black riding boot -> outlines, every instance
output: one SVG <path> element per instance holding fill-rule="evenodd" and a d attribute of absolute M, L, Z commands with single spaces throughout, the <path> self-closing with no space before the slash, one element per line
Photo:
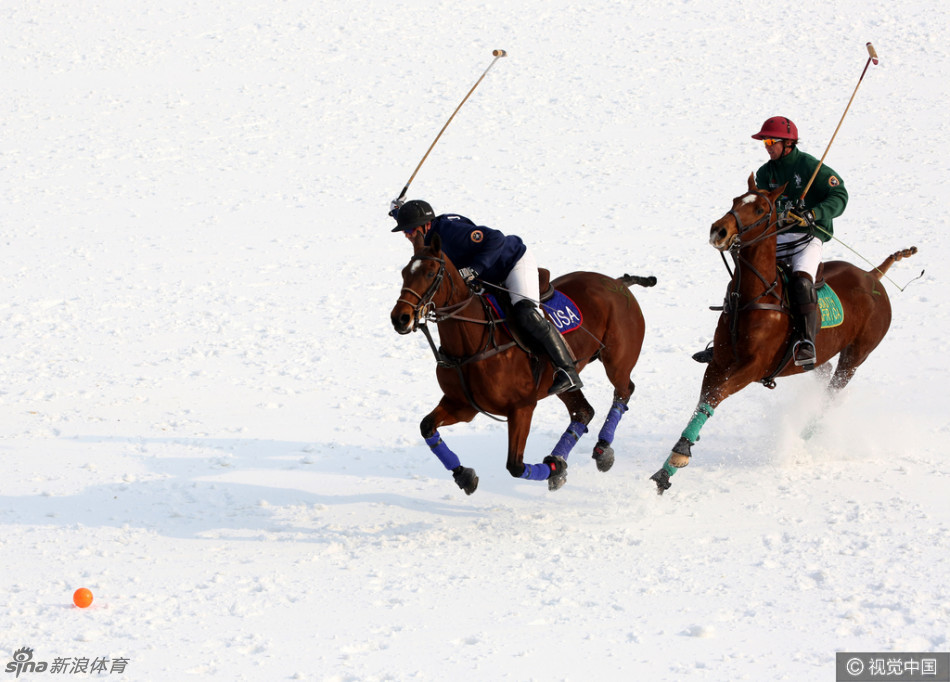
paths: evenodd
<path fill-rule="evenodd" d="M 793 351 L 793 360 L 795 365 L 803 367 L 806 371 L 814 368 L 816 360 L 815 341 L 819 324 L 819 312 L 817 302 L 817 294 L 811 276 L 795 273 L 790 283 L 789 297 L 793 313 L 797 316 L 800 329 L 801 337 L 795 344 Z"/>
<path fill-rule="evenodd" d="M 547 394 L 551 395 L 581 388 L 582 383 L 577 372 L 571 355 L 563 338 L 551 322 L 547 320 L 532 302 L 525 300 L 520 300 L 514 307 L 515 317 L 521 329 L 540 345 L 549 356 L 555 369 L 554 374 L 554 381 Z"/>

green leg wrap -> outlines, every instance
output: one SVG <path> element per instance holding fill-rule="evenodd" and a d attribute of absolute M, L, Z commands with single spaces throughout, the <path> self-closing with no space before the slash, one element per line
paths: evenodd
<path fill-rule="evenodd" d="M 699 441 L 699 432 L 709 417 L 713 416 L 714 410 L 711 406 L 702 401 L 695 410 L 691 419 L 686 428 L 681 435 L 692 443 Z"/>
<path fill-rule="evenodd" d="M 669 476 L 673 476 L 678 470 L 678 469 L 670 464 L 670 459 L 669 456 L 664 463 L 662 468 Z"/>

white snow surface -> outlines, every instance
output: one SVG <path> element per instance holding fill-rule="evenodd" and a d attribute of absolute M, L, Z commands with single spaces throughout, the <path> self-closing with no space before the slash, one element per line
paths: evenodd
<path fill-rule="evenodd" d="M 0 279 L 0 673 L 20 647 L 33 648 L 32 660 L 127 659 L 126 671 L 70 676 L 138 680 L 833 680 L 836 651 L 950 651 L 950 541 L 948 224 L 946 206 L 950 11 L 937 0 L 814 2 L 770 7 L 756 2 L 514 0 L 506 3 L 396 2 L 13 1 L 0 6 L 2 245 L 6 265 Z M 482 481 L 467 497 L 421 440 L 418 424 L 441 397 L 423 335 L 397 336 L 388 321 L 411 250 L 385 214 L 431 141 L 499 48 L 506 50 L 443 135 L 411 186 L 409 196 L 523 237 L 554 275 L 577 269 L 657 276 L 656 288 L 635 290 L 648 324 L 630 409 L 617 430 L 615 467 L 601 474 L 589 457 L 612 394 L 598 362 L 584 371 L 585 392 L 599 414 L 571 457 L 567 485 L 556 492 L 506 473 L 506 426 L 482 417 L 441 433 Z M 852 194 L 824 258 L 878 263 L 901 247 L 921 250 L 889 271 L 894 318 L 889 333 L 807 440 L 801 432 L 820 407 L 823 385 L 816 375 L 782 379 L 774 392 L 755 384 L 720 405 L 669 492 L 659 498 L 651 481 L 696 406 L 703 368 L 689 358 L 711 338 L 728 275 L 707 234 L 767 155 L 749 136 L 774 113 L 796 120 L 806 152 L 823 154 L 866 64 L 868 40 L 877 51 L 826 158 Z M 569 423 L 561 402 L 547 399 L 536 412 L 525 461 L 541 461 Z M 96 595 L 88 610 L 72 606 L 71 593 L 84 585 Z"/>

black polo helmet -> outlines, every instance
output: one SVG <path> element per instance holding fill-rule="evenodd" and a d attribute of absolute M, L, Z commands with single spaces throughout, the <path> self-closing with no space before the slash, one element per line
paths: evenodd
<path fill-rule="evenodd" d="M 427 202 L 420 200 L 411 200 L 401 206 L 396 216 L 397 226 L 391 230 L 395 232 L 411 230 L 432 221 L 436 217 L 432 208 Z"/>

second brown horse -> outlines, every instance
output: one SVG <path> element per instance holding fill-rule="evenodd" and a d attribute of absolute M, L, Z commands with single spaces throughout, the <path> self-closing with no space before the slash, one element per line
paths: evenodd
<path fill-rule="evenodd" d="M 758 188 L 750 174 L 747 193 L 734 199 L 732 209 L 711 225 L 709 241 L 717 250 L 733 253 L 736 266 L 714 337 L 712 358 L 703 377 L 699 403 L 689 423 L 661 469 L 652 476 L 660 495 L 670 487 L 670 476 L 690 462 L 692 445 L 698 440 L 700 429 L 723 400 L 756 381 L 774 388 L 773 378 L 802 373 L 804 369 L 789 362 L 791 345 L 794 341 L 794 325 L 783 299 L 784 285 L 776 264 L 776 237 L 781 227 L 774 204 L 784 191 L 784 186 L 770 192 Z M 816 338 L 816 367 L 837 356 L 838 361 L 828 389 L 835 391 L 844 388 L 860 366 L 883 339 L 891 323 L 891 305 L 881 279 L 892 263 L 916 253 L 916 246 L 893 253 L 879 267 L 866 271 L 842 260 L 824 263 L 824 281 L 838 294 L 843 312 L 842 324 L 821 329 Z"/>

